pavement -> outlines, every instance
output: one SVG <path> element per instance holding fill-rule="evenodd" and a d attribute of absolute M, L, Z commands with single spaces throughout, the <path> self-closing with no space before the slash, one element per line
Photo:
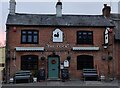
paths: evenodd
<path fill-rule="evenodd" d="M 107 82 L 103 81 L 104 82 L 98 81 L 80 81 L 76 80 L 78 81 L 73 80 L 72 81 L 68 81 L 64 82 L 60 81 L 46 81 L 31 83 L 27 83 L 13 84 L 4 84 L 3 83 L 2 88 L 48 88 L 46 87 L 52 88 L 54 87 L 57 88 L 55 87 L 64 88 L 62 87 L 69 88 L 71 87 L 76 88 L 74 87 L 78 88 L 76 87 L 83 88 L 120 88 L 120 81 L 114 80 L 116 81 L 111 81 Z"/>
<path fill-rule="evenodd" d="M 0 88 L 2 87 L 2 81 L 0 79 Z"/>

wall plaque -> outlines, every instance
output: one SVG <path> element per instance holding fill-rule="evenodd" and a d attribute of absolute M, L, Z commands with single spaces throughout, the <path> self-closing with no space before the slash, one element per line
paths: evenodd
<path fill-rule="evenodd" d="M 58 28 L 54 30 L 53 33 L 53 42 L 63 42 L 63 32 L 59 29 Z"/>

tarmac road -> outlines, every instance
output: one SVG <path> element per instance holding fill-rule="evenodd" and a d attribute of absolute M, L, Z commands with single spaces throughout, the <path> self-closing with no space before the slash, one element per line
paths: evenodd
<path fill-rule="evenodd" d="M 46 82 L 41 82 L 33 83 L 29 83 L 15 84 L 4 84 L 3 83 L 2 88 L 57 88 L 55 87 L 60 88 L 71 88 L 69 87 L 74 88 L 119 88 L 119 84 L 118 83 L 120 82 L 116 81 L 108 82 L 92 81 L 86 81 L 88 82 L 79 81 L 69 81 L 65 82 L 57 81 L 48 81 Z"/>

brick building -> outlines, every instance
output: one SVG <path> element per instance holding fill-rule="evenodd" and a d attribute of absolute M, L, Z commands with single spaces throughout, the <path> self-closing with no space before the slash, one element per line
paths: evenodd
<path fill-rule="evenodd" d="M 120 51 L 120 14 L 111 14 L 110 19 L 114 22 L 115 26 L 115 42 L 114 40 L 115 46 L 114 51 L 115 57 L 114 58 L 116 59 L 115 62 L 117 64 L 116 69 L 116 74 L 118 79 L 120 79 L 120 65 L 119 67 L 120 63 L 119 59 L 120 55 L 119 53 Z"/>
<path fill-rule="evenodd" d="M 15 13 L 15 7 L 16 3 L 14 0 L 10 0 L 10 12 L 9 12 L 6 24 L 7 31 L 6 32 L 6 66 L 7 78 L 12 77 L 15 72 L 21 70 L 31 70 L 35 76 L 36 73 L 39 69 L 44 68 L 46 73 L 46 79 L 61 79 L 61 69 L 65 68 L 69 69 L 70 79 L 82 79 L 82 73 L 84 68 L 95 69 L 97 70 L 98 75 L 105 75 L 105 76 L 109 75 L 110 77 L 114 77 L 114 74 L 116 66 L 115 64 L 114 57 L 113 49 L 114 47 L 114 26 L 112 22 L 108 19 L 107 18 L 108 14 L 110 14 L 110 7 L 105 5 L 103 9 L 103 15 L 68 15 L 62 14 L 62 2 L 57 2 L 56 7 L 56 14 L 31 14 Z"/>

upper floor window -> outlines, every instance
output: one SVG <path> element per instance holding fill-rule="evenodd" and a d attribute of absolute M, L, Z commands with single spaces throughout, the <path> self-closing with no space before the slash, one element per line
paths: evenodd
<path fill-rule="evenodd" d="M 22 30 L 21 33 L 21 43 L 24 44 L 38 44 L 38 37 L 39 39 L 38 31 L 34 30 Z"/>
<path fill-rule="evenodd" d="M 91 31 L 77 31 L 77 44 L 93 44 L 93 32 Z"/>

